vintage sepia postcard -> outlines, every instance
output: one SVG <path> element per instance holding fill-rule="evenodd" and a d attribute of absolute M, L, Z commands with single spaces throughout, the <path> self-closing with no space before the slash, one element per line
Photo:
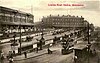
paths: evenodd
<path fill-rule="evenodd" d="M 0 0 L 0 63 L 100 63 L 100 0 Z"/>

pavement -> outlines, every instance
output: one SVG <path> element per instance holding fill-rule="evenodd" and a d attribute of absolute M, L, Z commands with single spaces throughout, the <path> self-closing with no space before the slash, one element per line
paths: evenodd
<path fill-rule="evenodd" d="M 74 53 L 71 53 L 66 55 L 63 55 L 61 54 L 61 46 L 60 45 L 56 45 L 56 46 L 50 47 L 51 50 L 53 51 L 53 54 L 47 54 L 47 49 L 44 49 L 40 51 L 37 54 L 36 52 L 29 53 L 27 54 L 27 58 L 26 59 L 24 55 L 21 55 L 21 56 L 16 56 L 16 57 L 14 57 L 14 63 L 73 63 L 73 56 L 74 56 Z M 100 59 L 98 60 L 98 56 L 100 58 L 100 50 L 97 50 L 97 55 L 93 57 L 89 57 L 89 63 L 100 63 Z M 82 40 L 81 42 L 79 40 L 78 45 L 83 44 Z M 88 63 L 88 60 L 84 61 L 83 63 Z M 5 62 L 5 63 L 8 63 L 8 62 Z M 80 38 L 81 39 L 81 38 Z M 99 61 L 99 62 L 98 61 Z"/>
<path fill-rule="evenodd" d="M 37 61 L 37 63 L 72 63 L 72 58 L 73 54 L 63 55 L 61 55 L 61 48 L 57 48 L 59 47 L 57 46 L 49 48 L 53 51 L 54 51 L 54 53 L 49 55 L 47 53 L 47 49 L 44 49 L 40 51 L 37 53 L 35 52 L 27 53 L 27 58 L 25 58 L 24 54 L 23 54 L 19 56 L 14 57 L 14 61 L 16 61 L 13 63 L 17 63 L 15 62 L 20 63 L 26 63 L 24 62 L 28 63 L 33 63 L 34 62 L 33 59 Z M 80 38 L 76 39 L 78 40 L 82 39 Z M 29 60 L 29 62 L 26 61 Z M 48 37 L 49 38 L 50 38 L 50 36 Z M 60 34 L 59 36 L 61 36 Z M 7 45 L 6 47 L 8 47 Z M 7 63 L 6 61 L 5 63 Z M 66 33 L 67 35 L 67 32 Z M 37 58 L 39 59 L 36 59 Z M 69 58 L 70 58 L 70 59 L 69 60 Z M 48 60 L 45 60 L 46 59 Z M 31 61 L 32 62 L 30 62 L 30 61 Z M 40 61 L 42 62 L 39 62 Z M 47 37 L 46 37 L 46 38 L 47 38 Z"/>
<path fill-rule="evenodd" d="M 28 59 L 40 56 L 48 53 L 47 48 L 44 49 L 39 51 L 38 50 L 38 54 L 35 50 L 35 52 L 27 53 L 27 57 L 26 59 L 24 54 L 20 55 L 17 56 L 13 58 L 15 62 L 16 61 L 19 61 Z M 54 45 L 56 46 L 50 47 L 50 50 L 54 51 L 53 52 L 59 49 L 61 49 L 61 45 L 59 48 L 59 45 Z"/>
<path fill-rule="evenodd" d="M 47 49 L 43 49 L 44 50 L 38 51 L 38 53 L 35 52 L 32 52 L 27 54 L 27 58 L 25 58 L 25 55 L 23 54 L 19 56 L 14 57 L 14 61 L 24 61 L 24 60 L 31 59 L 31 58 L 36 58 L 37 57 L 43 56 L 46 55 L 48 52 L 47 52 Z M 61 51 L 61 49 L 62 48 L 61 45 L 55 45 L 55 46 L 50 47 L 50 50 L 52 50 L 53 52 L 58 51 L 58 50 Z M 68 62 L 72 63 L 72 61 L 73 59 L 72 58 L 73 55 L 71 54 L 72 56 L 71 56 L 71 59 L 69 60 L 68 59 L 64 59 L 63 57 L 61 61 L 58 62 L 64 63 L 65 61 L 63 61 L 64 60 L 68 61 Z M 82 39 L 82 37 L 78 38 L 77 40 L 81 40 Z M 66 57 L 66 56 L 63 56 Z M 60 52 L 61 53 L 61 52 Z M 60 54 L 61 55 L 61 54 Z M 60 58 L 61 59 L 61 58 Z"/>
<path fill-rule="evenodd" d="M 35 57 L 42 55 L 47 54 L 47 49 L 44 49 L 38 52 L 39 53 L 33 52 L 27 54 L 27 58 L 25 58 L 24 54 L 23 54 L 19 56 L 14 57 L 14 60 L 17 61 L 23 60 Z M 60 45 L 57 45 L 49 48 L 53 51 L 60 49 L 59 48 L 58 46 Z M 76 40 L 78 40 L 82 39 L 82 37 L 81 37 Z"/>
<path fill-rule="evenodd" d="M 24 54 L 23 54 L 19 56 L 14 57 L 14 61 L 19 61 L 28 59 L 32 58 L 43 55 L 47 53 L 47 50 L 45 48 L 44 50 L 38 51 L 38 53 L 35 52 L 27 53 L 27 57 L 26 59 Z"/>
<path fill-rule="evenodd" d="M 34 54 L 32 54 L 32 57 L 26 59 L 25 60 L 17 60 L 17 61 L 14 61 L 14 63 L 73 63 L 73 53 L 67 54 L 67 55 L 63 55 L 61 54 L 61 46 L 55 46 L 50 48 L 52 50 L 54 50 L 52 54 L 47 54 L 47 51 L 45 51 L 46 53 L 43 54 L 42 55 L 36 56 L 34 57 Z M 43 53 L 41 50 L 39 54 L 41 53 Z M 17 57 L 17 58 L 20 58 L 20 57 Z M 23 57 L 24 58 L 24 56 Z M 45 49 L 44 49 L 45 50 Z M 36 54 L 36 53 L 35 53 Z"/>

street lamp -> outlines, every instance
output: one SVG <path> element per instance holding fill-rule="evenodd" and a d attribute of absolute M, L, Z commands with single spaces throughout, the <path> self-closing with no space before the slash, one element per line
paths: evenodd
<path fill-rule="evenodd" d="M 43 37 L 44 33 L 43 35 L 43 19 L 42 22 L 42 32 L 40 42 L 40 50 L 42 50 L 42 45 L 46 44 L 45 43 L 45 39 Z"/>
<path fill-rule="evenodd" d="M 40 50 L 42 50 L 43 46 L 41 46 L 45 44 L 44 38 L 42 37 L 41 37 L 40 42 Z"/>
<path fill-rule="evenodd" d="M 20 22 L 19 26 L 20 34 L 20 40 L 19 41 L 20 45 L 20 49 L 19 53 L 21 54 L 21 40 L 22 42 L 21 37 L 22 33 L 21 32 L 21 13 L 20 15 Z"/>
<path fill-rule="evenodd" d="M 41 36 L 43 37 L 43 19 L 42 22 L 42 32 Z"/>
<path fill-rule="evenodd" d="M 90 24 L 88 22 L 88 44 L 92 44 L 90 42 L 91 31 L 90 28 Z"/>
<path fill-rule="evenodd" d="M 87 31 L 88 37 L 88 46 L 87 44 L 88 48 L 88 63 L 89 63 L 89 55 L 91 43 L 90 44 L 89 37 L 90 34 L 89 29 L 89 22 L 87 22 L 87 26 L 88 32 Z"/>
<path fill-rule="evenodd" d="M 20 47 L 20 51 L 19 51 L 21 55 L 21 23 L 19 29 L 20 27 L 20 41 L 19 39 Z"/>

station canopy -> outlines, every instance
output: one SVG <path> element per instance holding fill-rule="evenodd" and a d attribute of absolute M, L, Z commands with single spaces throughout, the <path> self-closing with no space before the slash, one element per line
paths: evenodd
<path fill-rule="evenodd" d="M 22 25 L 31 26 L 35 25 L 32 23 L 26 23 L 14 22 L 5 22 L 1 21 L 2 24 L 5 25 Z"/>

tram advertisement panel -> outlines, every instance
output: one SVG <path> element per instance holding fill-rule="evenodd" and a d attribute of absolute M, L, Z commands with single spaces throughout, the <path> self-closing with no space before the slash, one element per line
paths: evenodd
<path fill-rule="evenodd" d="M 33 44 L 33 48 L 37 48 L 37 44 Z"/>
<path fill-rule="evenodd" d="M 18 46 L 11 46 L 12 51 L 15 51 L 15 53 L 18 53 Z"/>
<path fill-rule="evenodd" d="M 52 43 L 53 43 L 53 39 L 51 40 L 49 40 L 45 42 L 45 45 Z"/>

